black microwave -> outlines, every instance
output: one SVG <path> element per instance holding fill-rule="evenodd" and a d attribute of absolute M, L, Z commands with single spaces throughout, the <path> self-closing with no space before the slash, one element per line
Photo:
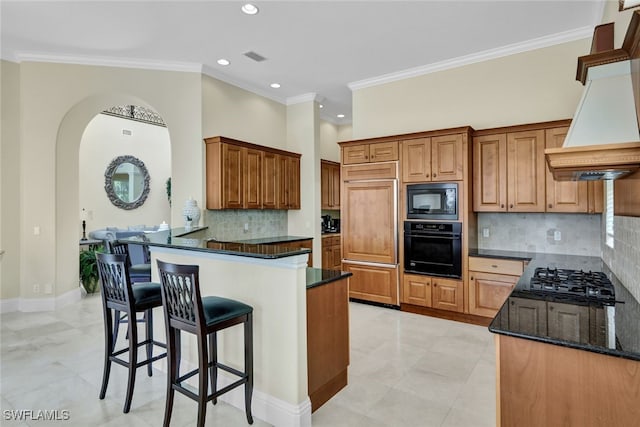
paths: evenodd
<path fill-rule="evenodd" d="M 428 183 L 426 184 L 415 184 L 407 185 L 407 219 L 446 220 L 458 220 L 458 183 Z"/>

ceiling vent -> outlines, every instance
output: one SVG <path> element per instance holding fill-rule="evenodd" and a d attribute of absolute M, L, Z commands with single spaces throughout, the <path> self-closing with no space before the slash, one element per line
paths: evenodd
<path fill-rule="evenodd" d="M 266 58 L 261 55 L 257 53 L 252 51 L 247 51 L 249 52 L 245 52 L 244 55 L 245 56 L 257 62 L 261 62 L 266 60 L 268 58 Z"/>

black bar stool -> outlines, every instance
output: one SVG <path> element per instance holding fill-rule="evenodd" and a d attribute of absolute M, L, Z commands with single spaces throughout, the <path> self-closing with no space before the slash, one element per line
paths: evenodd
<path fill-rule="evenodd" d="M 129 270 L 130 283 L 147 283 L 151 282 L 151 270 L 150 255 L 148 245 L 143 245 L 144 263 L 136 264 L 132 264 L 131 257 L 129 251 L 129 245 L 126 243 L 121 243 L 114 240 L 107 240 L 106 243 L 107 251 L 112 254 L 126 255 L 128 272 Z M 117 310 L 114 316 L 115 320 L 114 327 L 114 344 L 117 340 L 120 323 L 127 323 L 127 314 L 121 315 Z M 146 321 L 146 317 L 140 320 L 144 322 Z M 151 368 L 149 366 L 149 372 L 151 372 Z"/>
<path fill-rule="evenodd" d="M 136 369 L 146 365 L 148 369 L 148 375 L 152 377 L 152 363 L 166 356 L 166 352 L 153 357 L 153 345 L 166 348 L 165 344 L 153 340 L 153 324 L 152 309 L 162 305 L 161 288 L 159 283 L 138 283 L 132 287 L 129 275 L 126 255 L 96 253 L 98 270 L 101 281 L 101 293 L 103 309 L 105 336 L 105 351 L 102 387 L 99 395 L 100 399 L 104 399 L 109 381 L 111 361 L 128 368 L 128 383 L 126 397 L 123 412 L 128 414 L 131 404 L 135 381 Z M 136 312 L 144 312 L 145 333 L 146 339 L 139 343 L 136 322 L 131 323 L 128 329 L 129 346 L 116 351 L 112 310 L 119 316 L 120 311 L 124 313 L 131 319 L 136 319 Z M 138 347 L 146 346 L 147 360 L 137 362 Z M 118 356 L 128 351 L 128 361 L 118 358 Z"/>
<path fill-rule="evenodd" d="M 212 296 L 202 298 L 199 283 L 199 267 L 195 265 L 180 265 L 167 263 L 157 260 L 161 280 L 163 304 L 166 328 L 168 356 L 168 376 L 164 426 L 168 427 L 171 417 L 175 390 L 198 402 L 198 427 L 204 426 L 207 402 L 212 401 L 216 405 L 218 396 L 244 384 L 245 388 L 245 412 L 248 423 L 253 424 L 251 409 L 251 402 L 253 387 L 253 366 L 252 307 L 234 300 Z M 244 373 L 217 362 L 217 345 L 216 332 L 240 323 L 244 324 Z M 198 368 L 180 376 L 180 331 L 195 334 L 198 344 Z M 217 391 L 217 372 L 218 368 L 241 378 Z M 181 383 L 199 373 L 199 389 L 197 394 L 184 387 Z M 210 376 L 212 392 L 207 389 Z"/>

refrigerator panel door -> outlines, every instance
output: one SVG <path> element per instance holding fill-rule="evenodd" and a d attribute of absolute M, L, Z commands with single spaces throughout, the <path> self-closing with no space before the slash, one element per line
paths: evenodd
<path fill-rule="evenodd" d="M 344 183 L 343 206 L 341 224 L 343 239 L 343 259 L 349 260 L 388 264 L 397 264 L 398 248 L 397 235 L 397 180 L 381 180 L 377 181 L 348 182 Z"/>

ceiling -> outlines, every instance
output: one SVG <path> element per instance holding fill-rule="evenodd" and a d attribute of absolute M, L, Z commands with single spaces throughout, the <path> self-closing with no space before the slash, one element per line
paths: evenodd
<path fill-rule="evenodd" d="M 12 61 L 46 61 L 192 71 L 199 71 L 283 103 L 293 103 L 314 93 L 322 105 L 321 117 L 338 124 L 351 122 L 351 90 L 431 71 L 591 36 L 594 26 L 600 23 L 604 4 L 601 0 L 589 1 L 576 0 L 566 1 L 537 0 L 527 1 L 254 1 L 260 12 L 251 16 L 240 12 L 244 2 L 232 1 L 20 1 L 2 0 L 0 4 L 1 34 L 0 56 Z M 259 63 L 244 56 L 249 50 L 268 58 Z M 229 59 L 231 65 L 221 66 L 216 62 L 221 58 Z M 275 81 L 282 86 L 278 89 L 269 87 Z"/>

